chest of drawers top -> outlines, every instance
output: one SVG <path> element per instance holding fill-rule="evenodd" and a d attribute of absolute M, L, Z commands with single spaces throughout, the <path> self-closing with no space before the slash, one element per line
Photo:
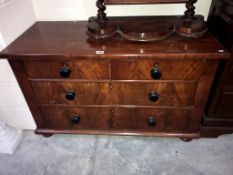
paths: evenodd
<path fill-rule="evenodd" d="M 171 59 L 220 59 L 229 57 L 229 55 L 226 51 L 211 34 L 207 34 L 203 37 L 195 39 L 184 38 L 176 35 L 166 40 L 158 42 L 148 43 L 127 42 L 120 38 L 116 37 L 110 40 L 102 41 L 89 41 L 88 37 L 86 34 L 86 26 L 87 22 L 83 21 L 84 22 L 37 22 L 29 29 L 4 50 L 0 54 L 0 58 L 14 59 L 35 60 L 39 58 L 41 60 L 68 60 L 76 58 L 81 59 L 83 58 L 88 59 L 96 58 L 94 59 L 120 59 L 133 58 L 142 59 L 146 58 Z"/>

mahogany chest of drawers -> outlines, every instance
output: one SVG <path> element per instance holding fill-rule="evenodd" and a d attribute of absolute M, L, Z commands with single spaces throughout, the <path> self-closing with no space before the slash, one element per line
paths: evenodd
<path fill-rule="evenodd" d="M 204 37 L 196 39 L 185 38 L 175 35 L 167 40 L 150 43 L 139 43 L 129 42 L 117 37 L 109 41 L 89 41 L 85 34 L 86 22 L 37 22 L 27 31 L 1 53 L 0 57 L 8 59 L 26 99 L 37 125 L 36 133 L 47 135 L 58 133 L 97 134 L 132 135 L 159 136 L 173 136 L 185 139 L 195 138 L 199 137 L 200 123 L 211 85 L 220 59 L 225 59 L 230 56 L 219 43 L 208 33 Z"/>

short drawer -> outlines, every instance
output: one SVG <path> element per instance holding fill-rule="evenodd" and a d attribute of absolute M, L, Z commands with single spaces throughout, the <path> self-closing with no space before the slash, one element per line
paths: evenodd
<path fill-rule="evenodd" d="M 140 83 L 136 82 L 124 83 L 95 83 L 73 82 L 32 82 L 31 84 L 34 90 L 36 96 L 40 104 L 57 104 L 80 105 L 131 105 L 154 106 L 189 106 L 193 105 L 196 88 L 196 83 L 178 83 Z"/>
<path fill-rule="evenodd" d="M 111 71 L 112 79 L 115 80 L 170 80 L 198 80 L 202 73 L 207 70 L 208 66 L 210 63 L 202 61 L 170 61 L 172 60 L 166 61 L 155 61 L 151 60 L 153 61 L 112 61 L 111 64 Z"/>
<path fill-rule="evenodd" d="M 55 62 L 49 61 L 25 61 L 24 63 L 24 67 L 27 74 L 29 78 L 36 79 L 85 79 L 89 80 L 102 79 L 109 79 L 109 65 L 108 61 L 102 61 L 104 60 L 97 61 L 93 60 L 89 61 L 79 60 L 81 61 L 68 61 L 64 62 L 60 61 L 53 61 Z"/>
<path fill-rule="evenodd" d="M 119 129 L 124 130 L 138 130 L 165 131 L 181 131 L 183 132 L 187 130 L 190 117 L 190 110 L 182 109 L 177 110 L 175 109 L 166 109 L 140 108 L 106 108 L 98 107 L 100 108 L 85 107 L 81 108 L 71 107 L 56 107 L 41 107 L 42 112 L 46 123 L 46 127 L 52 129 L 88 129 L 92 130 L 99 129 L 107 130 L 111 129 L 115 130 Z"/>

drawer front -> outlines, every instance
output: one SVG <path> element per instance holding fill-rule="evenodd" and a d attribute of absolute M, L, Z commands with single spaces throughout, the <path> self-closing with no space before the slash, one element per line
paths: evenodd
<path fill-rule="evenodd" d="M 58 104 L 81 105 L 126 105 L 161 106 L 189 106 L 193 105 L 196 87 L 196 83 L 137 83 L 133 82 L 129 83 L 79 83 L 73 83 L 69 82 L 65 83 L 59 82 L 32 82 L 31 84 L 37 97 L 39 103 L 44 104 Z"/>
<path fill-rule="evenodd" d="M 32 82 L 31 85 L 39 103 L 42 104 L 58 104 L 79 105 L 101 105 L 111 103 L 114 99 L 110 98 L 110 93 L 109 84 L 107 83 L 85 83 L 81 82 L 77 83 L 65 82 Z"/>
<path fill-rule="evenodd" d="M 69 107 L 65 108 L 61 107 L 40 107 L 43 114 L 48 128 L 59 129 L 89 129 L 93 130 L 98 129 L 108 130 L 111 129 L 115 130 L 119 129 L 124 130 L 139 130 L 164 131 L 187 131 L 188 127 L 190 112 L 189 110 L 162 109 L 144 108 L 95 108 L 89 107 L 81 108 Z"/>
<path fill-rule="evenodd" d="M 111 71 L 112 79 L 115 80 L 154 80 L 158 79 L 165 80 L 198 80 L 202 73 L 206 70 L 208 66 L 208 62 L 198 61 L 112 61 L 111 64 Z"/>
<path fill-rule="evenodd" d="M 233 66 L 232 69 L 231 68 L 230 73 L 227 80 L 227 85 L 233 86 Z"/>
<path fill-rule="evenodd" d="M 24 63 L 24 67 L 27 74 L 29 78 L 38 79 L 85 79 L 89 80 L 102 79 L 109 79 L 109 65 L 108 61 L 96 61 L 92 60 L 94 61 L 73 61 L 61 62 L 39 61 L 25 61 Z"/>
<path fill-rule="evenodd" d="M 223 92 L 221 95 L 216 107 L 215 114 L 215 115 L 219 115 L 220 118 L 220 116 L 233 118 L 233 91 L 228 91 L 230 92 L 225 91 L 227 92 Z"/>

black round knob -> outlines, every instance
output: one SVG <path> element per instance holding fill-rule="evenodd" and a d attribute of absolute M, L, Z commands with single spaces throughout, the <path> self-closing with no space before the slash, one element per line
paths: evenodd
<path fill-rule="evenodd" d="M 149 100 L 153 102 L 155 102 L 159 100 L 159 96 L 158 93 L 154 92 L 153 92 L 149 93 L 148 97 L 149 95 Z"/>
<path fill-rule="evenodd" d="M 80 123 L 80 122 L 81 119 L 79 115 L 76 115 L 70 118 L 70 122 L 73 124 L 77 124 Z"/>
<path fill-rule="evenodd" d="M 64 78 L 68 78 L 71 72 L 71 69 L 69 67 L 65 66 L 63 66 L 60 71 L 60 76 Z"/>
<path fill-rule="evenodd" d="M 156 119 L 153 117 L 149 117 L 147 120 L 147 122 L 148 126 L 152 127 L 156 126 Z"/>
<path fill-rule="evenodd" d="M 154 79 L 160 79 L 162 75 L 160 68 L 156 66 L 157 67 L 154 67 L 151 71 L 151 77 Z"/>
<path fill-rule="evenodd" d="M 73 100 L 74 99 L 76 94 L 74 93 L 76 92 L 70 91 L 68 92 L 67 92 L 65 97 L 66 97 L 67 100 Z"/>

